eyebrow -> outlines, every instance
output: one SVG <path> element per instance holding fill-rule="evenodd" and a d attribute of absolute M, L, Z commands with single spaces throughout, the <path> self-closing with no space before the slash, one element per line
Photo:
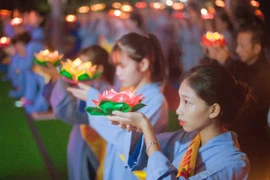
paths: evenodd
<path fill-rule="evenodd" d="M 183 97 L 187 99 L 192 99 L 186 95 L 180 95 L 180 97 Z"/>

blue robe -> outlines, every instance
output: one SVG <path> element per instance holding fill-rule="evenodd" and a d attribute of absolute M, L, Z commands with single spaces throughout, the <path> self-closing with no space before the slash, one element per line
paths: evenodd
<path fill-rule="evenodd" d="M 29 114 L 31 114 L 35 112 L 44 112 L 48 110 L 49 106 L 49 104 L 48 104 L 43 96 L 43 90 L 45 86 L 45 82 L 44 77 L 29 70 L 25 74 L 25 81 L 26 85 L 24 88 L 25 92 L 24 97 L 28 100 L 32 102 L 32 103 L 26 106 L 25 107 L 26 112 Z"/>
<path fill-rule="evenodd" d="M 188 179 L 194 180 L 203 179 L 231 179 L 229 180 L 247 179 L 250 167 L 249 161 L 246 155 L 236 147 L 238 145 L 237 136 L 234 132 L 229 131 L 227 132 L 215 137 L 199 148 L 194 175 Z M 163 154 L 159 151 L 152 153 L 148 159 L 145 149 L 145 145 L 144 140 L 141 141 L 140 148 L 137 158 L 133 159 L 134 165 L 130 167 L 133 170 L 145 168 L 147 164 L 147 179 L 151 180 L 154 179 L 176 179 L 177 169 L 192 139 L 196 136 L 196 132 L 186 133 L 183 129 L 172 133 L 166 133 L 157 135 L 157 140 L 159 141 Z M 181 176 L 178 179 L 184 180 L 185 178 Z"/>
<path fill-rule="evenodd" d="M 81 136 L 80 124 L 88 124 L 88 117 L 86 111 L 82 108 L 79 107 L 80 103 L 73 95 L 66 91 L 68 84 L 61 79 L 59 79 L 53 88 L 50 99 L 51 104 L 53 109 L 54 115 L 62 121 L 74 126 L 73 127 L 69 137 L 69 141 L 67 150 L 68 156 L 68 170 L 69 180 L 86 180 L 91 179 L 89 176 L 89 168 L 88 164 L 89 162 L 94 171 L 98 171 L 97 170 L 99 166 L 99 162 L 97 158 L 92 150 Z M 100 91 L 111 89 L 109 85 L 103 81 L 98 81 Z"/>
<path fill-rule="evenodd" d="M 128 180 L 137 179 L 137 178 L 130 170 L 127 165 L 127 161 L 123 159 L 122 161 L 120 158 L 120 154 L 123 157 L 128 157 L 129 151 L 125 151 L 123 144 L 127 147 L 134 146 L 134 144 L 130 144 L 131 139 L 140 139 L 141 133 L 134 132 L 130 133 L 127 132 L 118 127 L 111 124 L 106 117 L 102 116 L 93 116 L 89 115 L 88 117 L 90 126 L 96 130 L 107 142 L 106 156 L 105 160 L 104 171 L 104 180 L 122 180 L 130 179 Z M 141 94 L 146 98 L 141 102 L 148 105 L 138 111 L 146 115 L 150 120 L 153 126 L 156 133 L 163 132 L 166 130 L 167 124 L 168 112 L 168 108 L 167 103 L 160 89 L 160 85 L 157 83 L 152 83 L 146 85 L 137 91 L 136 94 Z M 91 87 L 88 92 L 87 97 L 87 106 L 95 106 L 92 100 L 98 99 L 98 91 L 94 88 Z"/>
<path fill-rule="evenodd" d="M 78 32 L 79 38 L 80 38 L 82 42 L 81 45 L 81 49 L 87 48 L 87 47 L 98 44 L 99 33 L 97 31 L 95 25 L 96 27 L 96 22 L 93 22 L 89 23 L 87 27 L 83 28 L 84 27 L 80 27 Z"/>

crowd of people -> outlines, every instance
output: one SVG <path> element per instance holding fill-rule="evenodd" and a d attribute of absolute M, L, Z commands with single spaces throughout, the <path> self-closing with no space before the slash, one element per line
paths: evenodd
<path fill-rule="evenodd" d="M 36 10 L 20 12 L 16 22 L 8 15 L 1 15 L 2 35 L 11 38 L 11 43 L 1 48 L 3 59 L 9 58 L 7 74 L 1 79 L 10 81 L 12 88 L 9 92 L 9 96 L 18 99 L 16 105 L 21 105 L 28 114 L 52 111 L 59 120 L 72 125 L 67 151 L 68 161 L 68 174 L 70 180 L 117 179 L 252 179 L 270 179 L 270 132 L 267 118 L 270 106 L 270 63 L 267 57 L 267 40 L 262 19 L 250 14 L 240 21 L 233 13 L 217 6 L 213 18 L 202 18 L 200 5 L 196 3 L 188 3 L 186 9 L 186 15 L 182 17 L 173 17 L 171 11 L 149 8 L 142 10 L 136 9 L 125 18 L 117 17 L 105 12 L 77 13 L 77 21 L 64 23 L 64 36 L 62 52 L 64 56 L 63 61 L 68 58 L 73 59 L 79 58 L 83 62 L 90 62 L 98 67 L 103 73 L 98 79 L 80 82 L 75 86 L 66 81 L 59 73 L 59 68 L 49 64 L 42 66 L 34 63 L 35 55 L 46 48 L 52 50 L 47 40 L 50 35 L 50 25 L 46 20 L 46 15 Z M 146 106 L 138 111 L 125 113 L 114 110 L 110 116 L 96 116 L 88 114 L 84 109 L 88 106 L 95 106 L 92 100 L 97 100 L 99 94 L 112 88 L 117 91 L 131 89 L 144 97 L 142 101 Z M 169 111 L 176 111 L 182 130 L 170 133 L 166 133 Z M 202 37 L 211 40 L 206 32 L 218 32 L 218 39 L 224 36 L 224 44 L 203 44 Z"/>

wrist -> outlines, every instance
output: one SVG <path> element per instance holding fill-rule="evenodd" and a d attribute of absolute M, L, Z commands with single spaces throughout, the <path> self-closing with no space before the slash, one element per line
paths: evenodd
<path fill-rule="evenodd" d="M 143 118 L 140 124 L 140 127 L 139 127 L 142 131 L 144 133 L 150 129 L 152 129 L 152 126 L 149 120 L 143 115 Z"/>

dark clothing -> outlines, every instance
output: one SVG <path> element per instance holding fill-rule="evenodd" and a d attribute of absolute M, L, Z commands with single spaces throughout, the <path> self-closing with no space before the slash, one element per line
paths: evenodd
<path fill-rule="evenodd" d="M 264 56 L 260 57 L 255 64 L 249 66 L 239 61 L 233 60 L 228 60 L 224 66 L 234 75 L 236 79 L 241 81 L 249 86 L 252 90 L 256 99 L 256 102 L 252 103 L 247 111 L 238 118 L 231 124 L 231 129 L 237 133 L 239 137 L 238 139 L 241 147 L 241 150 L 247 154 L 249 158 L 251 165 L 251 169 L 249 177 L 250 180 L 257 179 L 266 179 L 267 174 L 269 170 L 270 143 L 269 128 L 267 122 L 267 117 L 270 105 L 270 64 Z M 218 64 L 217 61 L 206 59 L 202 60 L 202 64 Z"/>

